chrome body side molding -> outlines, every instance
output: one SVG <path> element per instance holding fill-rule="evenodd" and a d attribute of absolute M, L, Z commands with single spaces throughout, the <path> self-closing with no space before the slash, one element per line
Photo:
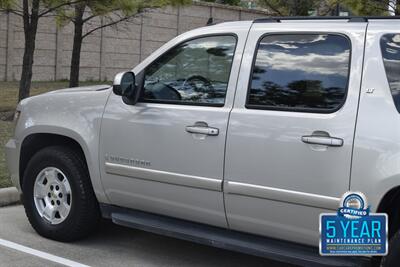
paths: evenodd
<path fill-rule="evenodd" d="M 307 206 L 320 208 L 332 210 L 336 210 L 339 206 L 340 198 L 326 196 L 289 190 L 270 187 L 256 185 L 230 181 L 225 182 L 225 193 L 232 194 L 261 198 Z"/>
<path fill-rule="evenodd" d="M 222 180 L 209 178 L 182 174 L 163 171 L 157 170 L 153 170 L 144 168 L 129 166 L 121 164 L 106 162 L 105 165 L 105 171 L 110 174 L 126 176 L 139 179 L 154 181 L 158 182 L 191 187 L 215 191 L 222 191 Z"/>

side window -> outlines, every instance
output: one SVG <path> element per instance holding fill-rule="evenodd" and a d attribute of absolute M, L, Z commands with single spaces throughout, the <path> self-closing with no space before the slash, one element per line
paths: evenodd
<path fill-rule="evenodd" d="M 216 36 L 204 37 L 188 41 L 177 46 L 167 52 L 150 65 L 145 72 L 144 85 L 141 100 L 147 102 L 169 103 L 182 104 L 223 106 L 225 99 L 236 43 L 236 37 L 229 35 L 225 36 Z"/>
<path fill-rule="evenodd" d="M 250 85 L 246 108 L 272 109 L 292 111 L 315 112 L 332 112 L 338 109 L 345 102 L 348 81 L 351 44 L 345 36 L 330 34 L 279 34 L 274 35 L 268 35 L 260 40 L 251 76 Z"/>
<path fill-rule="evenodd" d="M 380 43 L 383 60 L 384 66 L 394 102 L 399 113 L 400 111 L 400 34 L 387 34 L 382 36 Z"/>

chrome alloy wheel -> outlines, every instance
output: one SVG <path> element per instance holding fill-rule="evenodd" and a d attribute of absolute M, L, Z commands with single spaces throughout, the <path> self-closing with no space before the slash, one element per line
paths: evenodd
<path fill-rule="evenodd" d="M 36 209 L 40 216 L 50 223 L 54 225 L 62 223 L 68 216 L 71 210 L 72 198 L 71 186 L 67 178 L 63 172 L 57 168 L 53 167 L 47 167 L 40 172 L 37 176 L 34 185 L 34 191 L 33 193 Z"/>

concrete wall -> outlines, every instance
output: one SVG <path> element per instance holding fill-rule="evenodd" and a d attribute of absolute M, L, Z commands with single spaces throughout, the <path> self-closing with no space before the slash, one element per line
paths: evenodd
<path fill-rule="evenodd" d="M 168 7 L 164 9 L 153 10 L 137 17 L 128 22 L 99 30 L 84 39 L 81 56 L 81 67 L 80 76 L 81 80 L 112 80 L 116 73 L 125 70 L 130 69 L 148 56 L 156 49 L 180 33 L 199 27 L 204 26 L 209 18 L 213 17 L 215 22 L 239 20 L 251 20 L 258 17 L 265 17 L 269 13 L 256 10 L 251 10 L 235 7 L 230 7 L 214 4 L 194 2 L 192 6 L 176 7 Z M 40 20 L 37 37 L 33 71 L 33 80 L 43 81 L 68 79 L 73 37 L 73 25 L 68 25 L 59 29 L 52 18 L 45 17 Z M 21 72 L 22 59 L 24 46 L 24 38 L 21 18 L 12 14 L 0 13 L 0 81 L 6 81 L 19 80 Z M 85 30 L 105 22 L 99 18 L 89 26 Z"/>

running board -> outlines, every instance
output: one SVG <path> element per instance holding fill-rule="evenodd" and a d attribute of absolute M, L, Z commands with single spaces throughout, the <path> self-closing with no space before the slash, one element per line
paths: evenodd
<path fill-rule="evenodd" d="M 220 248 L 253 255 L 270 259 L 285 263 L 303 266 L 370 266 L 370 259 L 361 257 L 324 257 L 320 256 L 317 248 L 289 242 L 245 233 L 202 224 L 192 222 L 165 216 L 159 215 L 102 204 L 101 208 L 104 218 L 110 218 L 116 224 L 149 232 Z"/>

